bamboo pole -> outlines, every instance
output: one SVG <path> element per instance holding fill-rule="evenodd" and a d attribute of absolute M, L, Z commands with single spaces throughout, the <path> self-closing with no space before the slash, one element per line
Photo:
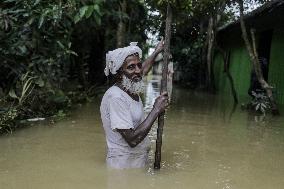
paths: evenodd
<path fill-rule="evenodd" d="M 170 4 L 168 4 L 167 9 L 166 27 L 165 32 L 165 43 L 164 48 L 163 67 L 162 76 L 160 93 L 162 94 L 162 93 L 167 91 L 167 83 L 168 65 L 170 53 L 170 44 L 171 32 L 172 12 Z M 165 112 L 163 112 L 159 115 L 158 120 L 157 136 L 156 145 L 155 157 L 154 168 L 156 169 L 160 169 L 161 155 L 162 138 L 164 122 L 164 118 Z"/>

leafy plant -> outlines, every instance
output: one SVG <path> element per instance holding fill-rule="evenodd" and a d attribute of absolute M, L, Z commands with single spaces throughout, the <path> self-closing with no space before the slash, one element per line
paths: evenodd
<path fill-rule="evenodd" d="M 258 92 L 258 93 L 254 91 L 252 91 L 252 94 L 254 97 L 251 102 L 252 105 L 255 109 L 255 111 L 260 112 L 264 114 L 271 108 L 270 106 L 270 102 L 268 97 L 267 97 L 266 93 L 262 92 Z"/>
<path fill-rule="evenodd" d="M 13 130 L 12 127 L 15 123 L 15 119 L 17 118 L 18 114 L 19 114 L 17 109 L 12 107 L 10 108 L 9 109 L 9 110 L 1 112 L 0 113 L 0 133 L 6 132 L 11 133 L 12 133 Z"/>
<path fill-rule="evenodd" d="M 28 72 L 22 76 L 20 80 L 20 90 L 21 90 L 19 95 L 16 95 L 16 93 L 14 89 L 11 89 L 9 93 L 9 96 L 18 100 L 18 103 L 20 107 L 25 100 L 31 93 L 33 89 L 35 84 L 34 83 L 34 79 L 35 81 L 36 77 L 31 76 L 30 77 L 29 72 Z"/>

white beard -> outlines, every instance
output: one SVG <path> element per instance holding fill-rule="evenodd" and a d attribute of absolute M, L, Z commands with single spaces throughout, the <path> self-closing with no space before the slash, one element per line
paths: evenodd
<path fill-rule="evenodd" d="M 134 82 L 128 78 L 124 75 L 122 77 L 122 81 L 121 83 L 123 88 L 129 92 L 133 94 L 137 94 L 145 92 L 144 91 L 144 84 L 143 80 L 136 82 Z"/>

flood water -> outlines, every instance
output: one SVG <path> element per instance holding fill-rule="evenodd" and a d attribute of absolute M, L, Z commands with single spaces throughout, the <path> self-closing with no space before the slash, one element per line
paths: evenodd
<path fill-rule="evenodd" d="M 142 169 L 122 170 L 108 170 L 105 163 L 105 141 L 104 134 L 101 124 L 99 110 L 99 99 L 93 103 L 79 107 L 65 120 L 53 124 L 49 122 L 38 123 L 31 127 L 18 130 L 13 134 L 0 137 L 0 189 L 100 189 L 151 188 L 174 189 L 277 189 L 284 188 L 284 116 L 276 117 L 267 116 L 265 117 L 252 115 L 241 110 L 239 106 L 234 110 L 230 99 L 225 99 L 212 95 L 194 92 L 179 88 L 173 88 L 172 104 L 166 115 L 162 151 L 162 165 L 160 171 L 156 171 L 152 168 L 155 143 L 155 128 L 151 131 L 152 147 L 150 157 L 151 161 L 148 167 Z M 146 112 L 152 106 L 153 100 L 158 94 L 158 80 L 151 80 L 147 88 L 147 94 L 145 98 L 146 106 Z M 283 107 L 280 112 L 284 113 Z"/>

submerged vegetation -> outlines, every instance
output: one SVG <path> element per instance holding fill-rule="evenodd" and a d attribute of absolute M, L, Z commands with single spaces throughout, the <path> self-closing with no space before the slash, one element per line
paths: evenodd
<path fill-rule="evenodd" d="M 253 108 L 254 106 L 255 111 L 258 111 L 264 114 L 268 111 L 271 107 L 269 100 L 269 99 L 266 94 L 262 92 L 263 93 L 256 93 L 254 92 L 252 93 L 254 97 L 251 103 L 252 103 Z"/>

